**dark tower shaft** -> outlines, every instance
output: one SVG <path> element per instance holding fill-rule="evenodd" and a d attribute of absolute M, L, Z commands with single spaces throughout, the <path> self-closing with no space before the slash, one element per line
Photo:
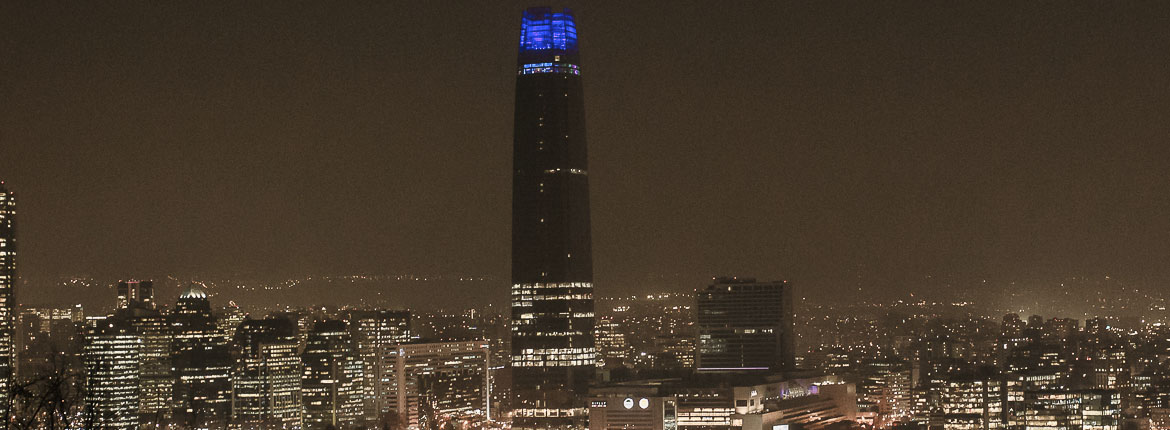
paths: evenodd
<path fill-rule="evenodd" d="M 594 315 L 588 177 L 583 98 L 574 18 L 571 11 L 555 12 L 548 8 L 530 8 L 523 13 L 515 102 L 512 264 L 512 346 L 514 428 L 546 428 L 570 426 L 584 414 L 584 406 L 578 401 L 594 371 L 595 353 L 593 334 Z"/>

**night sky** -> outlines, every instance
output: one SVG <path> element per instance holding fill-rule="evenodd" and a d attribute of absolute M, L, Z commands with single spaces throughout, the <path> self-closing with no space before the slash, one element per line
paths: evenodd
<path fill-rule="evenodd" d="M 889 298 L 939 284 L 929 279 L 1053 282 L 1069 276 L 1110 276 L 1170 292 L 1170 8 L 1166 2 L 606 2 L 571 4 L 578 16 L 586 97 L 596 280 L 600 295 L 655 289 L 690 290 L 719 273 L 789 280 L 810 291 Z M 520 11 L 531 4 L 507 2 L 37 2 L 0 4 L 0 177 L 19 195 L 20 270 L 33 285 L 63 276 L 134 277 L 144 273 L 247 274 L 277 278 L 318 274 L 377 273 L 472 274 L 498 278 L 503 298 L 509 271 L 512 114 Z"/>

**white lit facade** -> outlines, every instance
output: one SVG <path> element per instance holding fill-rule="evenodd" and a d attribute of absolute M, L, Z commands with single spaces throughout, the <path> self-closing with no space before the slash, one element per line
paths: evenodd
<path fill-rule="evenodd" d="M 592 306 L 593 296 L 593 283 L 583 282 L 566 283 L 545 283 L 517 284 L 512 286 L 512 306 L 513 316 L 511 329 L 514 347 L 511 363 L 513 367 L 562 367 L 595 366 L 597 357 L 593 336 L 594 311 Z M 524 344 L 542 344 L 548 346 L 541 348 L 515 348 L 517 342 Z M 541 306 L 545 303 L 552 303 L 558 306 Z M 575 307 L 574 302 L 581 302 L 583 306 Z"/>
<path fill-rule="evenodd" d="M 142 339 L 132 329 L 113 319 L 93 320 L 86 333 L 83 359 L 86 370 L 84 421 L 88 428 L 119 430 L 134 430 L 139 428 L 139 410 L 140 406 L 139 387 L 140 352 L 142 348 Z"/>
<path fill-rule="evenodd" d="M 236 354 L 232 377 L 232 404 L 231 429 L 298 429 L 302 427 L 301 381 L 302 375 L 296 328 L 289 321 L 281 319 L 247 320 L 237 331 L 235 340 Z"/>
<path fill-rule="evenodd" d="M 352 429 L 364 424 L 364 391 L 363 366 L 344 321 L 331 320 L 317 322 L 309 332 L 305 349 L 302 355 L 303 374 L 302 381 L 302 401 L 304 405 L 304 425 L 307 430 L 334 428 L 341 429 Z"/>
<path fill-rule="evenodd" d="M 402 310 L 367 310 L 351 312 L 349 316 L 349 329 L 363 367 L 363 380 L 365 397 L 363 401 L 363 409 L 366 420 L 372 422 L 392 409 L 387 400 L 396 394 L 396 387 L 391 384 L 381 364 L 382 352 L 397 345 L 409 342 L 412 336 L 411 329 L 411 312 Z"/>
<path fill-rule="evenodd" d="M 15 226 L 16 206 L 15 197 L 0 181 L 0 417 L 6 417 L 10 414 L 8 409 L 11 402 L 9 398 L 15 369 L 15 349 L 14 345 L 16 308 L 14 292 L 17 279 L 16 268 L 16 256 Z M 0 421 L 0 429 L 7 429 L 7 423 Z"/>

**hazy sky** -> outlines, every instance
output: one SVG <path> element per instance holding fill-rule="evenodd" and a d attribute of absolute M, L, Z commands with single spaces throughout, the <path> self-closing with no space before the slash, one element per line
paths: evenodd
<path fill-rule="evenodd" d="M 1170 11 L 1167 2 L 588 2 L 572 4 L 578 15 L 586 96 L 596 280 L 602 295 L 631 291 L 649 281 L 689 290 L 716 273 L 785 278 L 822 292 L 857 288 L 900 294 L 927 275 L 1006 280 L 1108 274 L 1160 287 L 1170 280 Z M 520 11 L 530 4 L 509 2 L 37 2 L 0 4 L 0 176 L 19 196 L 20 271 L 27 278 L 77 274 L 120 277 L 146 273 L 249 273 L 267 276 L 362 272 L 484 274 L 507 282 L 509 267 L 512 105 Z"/>

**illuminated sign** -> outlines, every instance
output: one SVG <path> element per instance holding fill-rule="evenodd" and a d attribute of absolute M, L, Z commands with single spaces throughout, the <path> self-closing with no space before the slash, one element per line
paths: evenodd
<path fill-rule="evenodd" d="M 623 406 L 627 409 L 632 409 L 634 406 L 634 399 L 630 398 L 626 398 L 623 402 Z"/>

